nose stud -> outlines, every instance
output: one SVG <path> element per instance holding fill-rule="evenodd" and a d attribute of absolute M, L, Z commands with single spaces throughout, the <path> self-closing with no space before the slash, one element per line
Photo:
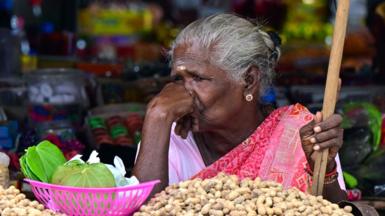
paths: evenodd
<path fill-rule="evenodd" d="M 183 65 L 179 65 L 178 67 L 177 65 L 177 69 L 178 71 L 182 71 L 186 70 L 186 66 Z"/>

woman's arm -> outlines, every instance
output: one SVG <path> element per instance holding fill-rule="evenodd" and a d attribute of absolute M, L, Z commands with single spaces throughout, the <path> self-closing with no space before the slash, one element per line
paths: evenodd
<path fill-rule="evenodd" d="M 170 137 L 171 128 L 173 122 L 190 113 L 193 111 L 193 99 L 189 93 L 186 90 L 183 85 L 176 83 L 170 83 L 149 103 L 142 131 L 142 136 L 141 145 L 135 165 L 133 169 L 133 173 L 141 182 L 159 179 L 162 182 L 154 188 L 153 193 L 154 194 L 164 189 L 169 184 L 168 167 L 168 157 Z"/>
<path fill-rule="evenodd" d="M 162 182 L 154 187 L 153 193 L 159 192 L 167 186 L 169 181 L 168 176 L 168 155 L 171 126 L 170 120 L 168 120 L 166 116 L 158 111 L 149 109 L 146 115 L 142 131 L 142 136 L 141 145 L 135 165 L 133 170 L 133 174 L 141 181 L 148 181 L 158 179 Z"/>
<path fill-rule="evenodd" d="M 323 197 L 331 202 L 336 203 L 341 202 L 339 201 L 345 200 L 347 199 L 347 195 L 346 192 L 342 189 L 337 175 L 335 177 L 332 183 L 328 183 L 324 184 L 323 195 Z M 342 175 L 342 173 L 338 172 L 338 170 L 342 170 L 338 168 L 339 164 L 339 162 L 337 163 L 334 159 L 334 161 L 329 162 L 327 171 L 328 173 L 332 172 L 335 167 L 337 167 L 337 173 L 338 175 Z M 338 157 L 337 160 L 339 161 Z"/>

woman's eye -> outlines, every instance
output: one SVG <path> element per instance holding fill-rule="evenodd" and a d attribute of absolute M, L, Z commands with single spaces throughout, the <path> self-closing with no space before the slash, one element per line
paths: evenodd
<path fill-rule="evenodd" d="M 183 77 L 179 75 L 175 75 L 174 77 L 174 81 L 179 81 L 183 80 Z"/>
<path fill-rule="evenodd" d="M 193 77 L 194 81 L 201 81 L 205 79 L 199 76 L 195 75 Z"/>

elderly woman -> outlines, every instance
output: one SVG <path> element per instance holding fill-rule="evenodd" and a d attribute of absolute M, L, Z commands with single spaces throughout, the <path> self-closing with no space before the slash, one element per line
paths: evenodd
<path fill-rule="evenodd" d="M 313 115 L 299 104 L 280 108 L 270 113 L 265 113 L 259 98 L 271 83 L 274 76 L 274 68 L 280 56 L 279 46 L 272 37 L 250 21 L 231 14 L 219 14 L 198 20 L 187 26 L 177 37 L 170 51 L 172 74 L 176 78 L 174 82 L 169 84 L 149 103 L 143 129 L 143 136 L 133 173 L 142 181 L 160 179 L 161 183 L 155 190 L 160 191 L 170 184 L 196 177 L 209 178 L 221 172 L 237 175 L 241 178 L 250 177 L 259 177 L 280 182 L 286 187 L 296 187 L 303 191 L 308 190 L 314 165 L 314 152 L 330 147 L 330 152 L 324 189 L 324 197 L 335 202 L 345 198 L 344 183 L 341 177 L 341 170 L 338 160 L 337 153 L 342 144 L 341 116 L 334 115 L 324 121 L 320 113 Z"/>

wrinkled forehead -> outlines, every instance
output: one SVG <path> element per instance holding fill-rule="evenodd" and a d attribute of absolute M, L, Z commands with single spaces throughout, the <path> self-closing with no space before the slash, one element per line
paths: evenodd
<path fill-rule="evenodd" d="M 204 48 L 194 43 L 192 44 L 182 44 L 174 48 L 174 50 L 172 58 L 172 66 L 175 67 L 183 65 L 183 66 L 190 67 L 194 66 L 201 67 L 207 67 L 211 66 L 210 61 L 210 53 L 208 48 Z"/>
<path fill-rule="evenodd" d="M 213 53 L 214 52 L 210 52 L 210 48 L 205 48 L 201 46 L 194 44 L 181 44 L 174 48 L 172 59 L 172 74 L 175 74 L 181 71 L 185 70 L 210 77 L 214 77 L 218 79 L 222 79 L 226 80 L 230 79 L 229 74 L 224 71 L 220 66 L 215 64 L 215 57 Z"/>

